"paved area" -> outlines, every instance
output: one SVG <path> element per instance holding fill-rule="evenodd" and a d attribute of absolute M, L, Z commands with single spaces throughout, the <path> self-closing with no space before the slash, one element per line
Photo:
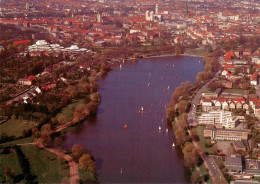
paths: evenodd
<path fill-rule="evenodd" d="M 216 145 L 217 144 L 218 151 L 219 149 L 221 153 L 226 154 L 233 153 L 233 150 L 231 145 L 231 141 L 217 141 Z"/>

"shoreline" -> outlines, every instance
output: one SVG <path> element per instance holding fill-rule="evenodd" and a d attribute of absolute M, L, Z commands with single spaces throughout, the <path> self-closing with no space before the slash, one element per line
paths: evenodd
<path fill-rule="evenodd" d="M 164 57 L 177 56 L 176 54 L 162 54 L 162 55 L 148 56 L 146 56 L 142 58 L 136 58 L 139 59 L 146 59 L 153 58 Z M 181 54 L 178 56 L 183 56 L 194 57 L 198 57 L 202 58 L 205 56 L 199 55 L 187 54 L 183 53 L 185 54 Z"/>

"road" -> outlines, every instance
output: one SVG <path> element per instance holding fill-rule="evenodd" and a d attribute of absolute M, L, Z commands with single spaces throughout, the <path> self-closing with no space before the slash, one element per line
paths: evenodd
<path fill-rule="evenodd" d="M 207 88 L 209 83 L 210 83 L 219 75 L 221 71 L 220 68 L 221 68 L 220 66 L 218 70 L 215 74 L 212 79 L 211 79 L 204 84 L 196 93 L 191 103 L 191 107 L 188 114 L 188 122 L 189 126 L 196 125 L 197 125 L 196 121 L 196 117 L 195 113 L 196 111 L 196 107 L 199 102 L 200 97 L 203 91 Z M 221 65 L 223 65 L 224 59 L 222 58 L 219 59 Z"/>
<path fill-rule="evenodd" d="M 227 184 L 228 183 L 223 176 L 222 172 L 220 170 L 217 166 L 214 160 L 214 156 L 210 156 L 203 154 L 199 145 L 198 142 L 197 142 L 193 132 L 189 128 L 188 132 L 191 138 L 194 145 L 198 151 L 199 154 L 203 160 L 206 168 L 209 170 L 209 173 L 213 181 L 213 183 L 217 184 L 219 183 L 223 184 Z M 211 79 L 204 84 L 196 93 L 192 101 L 190 110 L 188 114 L 188 126 L 197 125 L 196 121 L 196 117 L 195 113 L 196 111 L 196 107 L 199 102 L 200 97 L 202 92 L 207 88 L 208 84 L 212 82 L 220 73 L 221 72 L 220 68 L 221 68 L 220 66 L 218 70 L 215 74 L 212 79 Z M 221 65 L 223 65 L 224 59 L 222 58 L 219 59 Z"/>

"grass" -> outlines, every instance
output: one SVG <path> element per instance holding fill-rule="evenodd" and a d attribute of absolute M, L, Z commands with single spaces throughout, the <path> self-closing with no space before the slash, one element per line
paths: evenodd
<path fill-rule="evenodd" d="M 58 118 L 58 117 L 63 115 L 63 117 L 64 115 L 67 121 L 71 121 L 73 118 L 73 114 L 76 108 L 79 104 L 83 104 L 84 103 L 84 99 L 79 99 L 81 100 L 75 100 L 70 104 L 64 108 L 62 110 L 60 113 L 58 113 L 56 117 Z"/>
<path fill-rule="evenodd" d="M 199 166 L 200 170 L 203 175 L 203 176 L 208 175 L 209 177 L 208 181 L 207 182 L 206 180 L 207 184 L 213 184 L 213 180 L 212 179 L 209 175 L 209 173 L 204 164 L 201 164 L 201 166 Z"/>
<path fill-rule="evenodd" d="M 29 129 L 32 125 L 37 124 L 36 122 L 32 121 L 21 120 L 15 119 L 11 119 L 6 122 L 0 125 L 0 132 L 2 133 L 6 133 L 8 136 L 12 136 L 19 137 L 23 135 L 23 131 Z"/>
<path fill-rule="evenodd" d="M 85 183 L 96 183 L 97 181 L 94 175 L 95 174 L 90 173 L 90 172 L 82 170 L 83 169 L 79 169 L 79 176 L 82 182 Z"/>
<path fill-rule="evenodd" d="M 26 138 L 20 139 L 4 143 L 0 144 L 0 146 L 10 146 L 20 144 L 32 143 L 34 140 L 32 137 L 28 137 Z"/>
<path fill-rule="evenodd" d="M 69 178 L 69 167 L 68 163 L 64 160 L 63 159 L 59 159 L 56 155 L 52 153 L 39 148 L 33 145 L 23 145 L 22 147 L 21 145 L 22 151 L 23 151 L 25 156 L 28 160 L 30 164 L 30 169 L 32 174 L 36 176 L 36 181 L 40 183 L 61 183 L 61 181 L 67 181 Z"/>
<path fill-rule="evenodd" d="M 224 89 L 223 93 L 224 92 L 231 93 L 235 93 L 243 95 L 248 95 L 248 91 L 247 90 L 237 89 Z"/>
<path fill-rule="evenodd" d="M 260 177 L 254 177 L 253 180 L 260 182 Z"/>
<path fill-rule="evenodd" d="M 15 151 L 10 150 L 10 153 L 8 154 L 1 154 L 0 157 L 0 183 L 1 183 L 5 182 L 5 178 L 4 173 L 5 167 L 6 169 L 7 165 L 10 170 L 14 170 L 17 176 L 18 175 L 22 174 L 22 171 L 20 167 L 18 159 L 16 155 Z M 1 151 L 2 153 L 2 150 Z"/>
<path fill-rule="evenodd" d="M 224 161 L 221 159 L 215 159 L 215 163 L 219 166 L 217 167 L 220 167 L 220 165 L 224 165 Z"/>
<path fill-rule="evenodd" d="M 192 131 L 198 135 L 199 139 L 198 143 L 203 153 L 209 152 L 207 153 L 212 154 L 213 154 L 213 152 L 211 148 L 210 146 L 210 148 L 206 148 L 205 145 L 206 141 L 207 142 L 211 140 L 205 138 L 204 135 L 204 127 L 202 126 L 197 126 L 197 127 L 192 129 Z"/>
<path fill-rule="evenodd" d="M 183 54 L 187 54 L 200 56 L 204 56 L 207 51 L 204 49 L 191 49 L 187 51 Z"/>

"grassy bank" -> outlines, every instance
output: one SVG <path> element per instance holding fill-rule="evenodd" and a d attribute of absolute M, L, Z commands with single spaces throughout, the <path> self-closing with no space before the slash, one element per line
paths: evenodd
<path fill-rule="evenodd" d="M 63 181 L 69 181 L 69 167 L 68 163 L 63 160 L 59 158 L 54 154 L 38 148 L 34 145 L 28 144 L 21 145 L 21 149 L 26 159 L 28 160 L 31 174 L 35 177 L 34 181 L 41 183 L 59 183 Z M 5 178 L 4 171 L 7 166 L 11 169 L 15 171 L 15 181 L 24 183 L 25 182 L 21 167 L 16 153 L 13 148 L 9 148 L 10 152 L 4 154 L 3 151 L 5 149 L 1 149 L 1 153 L 0 158 L 1 156 L 0 169 L 0 182 L 2 183 L 6 181 Z"/>
<path fill-rule="evenodd" d="M 210 140 L 205 138 L 203 134 L 204 134 L 204 127 L 202 126 L 197 126 L 197 127 L 192 129 L 193 132 L 196 133 L 197 137 L 198 135 L 198 143 L 203 153 L 210 154 L 215 154 L 213 150 L 212 151 L 212 147 L 206 147 L 206 144 L 210 144 Z"/>
<path fill-rule="evenodd" d="M 56 118 L 60 118 L 58 117 L 63 116 L 65 117 L 67 121 L 71 121 L 73 118 L 73 114 L 76 108 L 79 104 L 84 104 L 84 99 L 80 99 L 78 100 L 73 100 L 73 102 L 62 109 L 61 112 L 56 115 Z"/>
<path fill-rule="evenodd" d="M 11 119 L 6 122 L 0 125 L 0 132 L 7 134 L 9 136 L 14 136 L 16 138 L 22 136 L 23 136 L 23 132 L 24 130 L 28 130 L 30 128 L 34 125 L 37 125 L 37 123 L 33 121 L 29 121 L 16 119 Z"/>

